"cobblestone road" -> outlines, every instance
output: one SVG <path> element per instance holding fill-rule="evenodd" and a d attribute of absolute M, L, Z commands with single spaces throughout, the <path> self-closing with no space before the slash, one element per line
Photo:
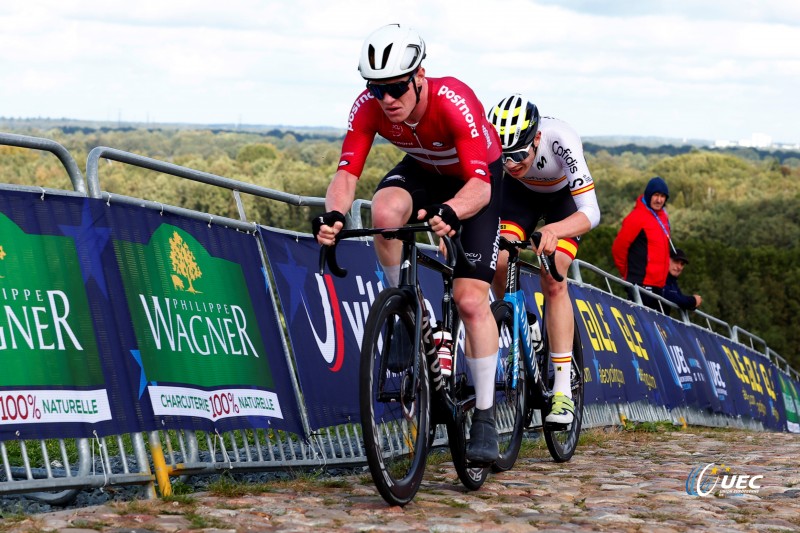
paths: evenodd
<path fill-rule="evenodd" d="M 554 464 L 543 446 L 532 446 L 511 472 L 492 475 L 480 491 L 468 492 L 460 485 L 450 463 L 431 465 L 416 500 L 404 508 L 388 507 L 376 492 L 367 473 L 338 478 L 302 479 L 270 485 L 268 492 L 234 497 L 200 493 L 170 501 L 136 501 L 26 516 L 7 516 L 0 520 L 1 532 L 34 531 L 160 531 L 418 531 L 465 532 L 516 531 L 574 531 L 578 530 L 663 532 L 676 531 L 800 531 L 800 435 L 695 428 L 682 431 L 650 432 L 613 430 L 592 430 L 570 463 Z M 719 494 L 703 497 L 686 494 L 686 482 L 691 470 L 711 464 L 743 483 L 755 475 L 753 494 Z"/>

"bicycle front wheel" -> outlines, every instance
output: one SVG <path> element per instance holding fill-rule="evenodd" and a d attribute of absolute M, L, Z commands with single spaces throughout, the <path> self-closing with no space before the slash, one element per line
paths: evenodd
<path fill-rule="evenodd" d="M 544 437 L 549 451 L 555 462 L 565 462 L 570 460 L 577 447 L 581 429 L 583 410 L 583 357 L 581 340 L 577 323 L 575 323 L 573 341 L 573 353 L 570 372 L 571 391 L 575 409 L 573 422 L 565 427 L 550 427 L 545 423 L 543 427 Z M 549 344 L 545 331 L 545 347 L 543 354 L 542 368 L 549 369 Z M 541 411 L 543 422 L 548 413 L 549 406 Z M 548 382 L 548 388 L 552 390 L 553 381 L 551 372 Z"/>
<path fill-rule="evenodd" d="M 526 414 L 528 406 L 527 381 L 522 354 L 521 335 L 517 342 L 517 369 L 514 368 L 514 361 L 510 359 L 510 347 L 514 340 L 513 335 L 514 317 L 513 306 L 507 301 L 498 300 L 492 303 L 492 312 L 498 328 L 500 345 L 498 370 L 496 375 L 495 398 L 497 427 L 500 438 L 500 455 L 492 467 L 493 472 L 507 471 L 513 467 L 518 457 L 525 430 Z"/>
<path fill-rule="evenodd" d="M 360 400 L 361 422 L 365 449 L 372 478 L 381 496 L 391 505 L 405 505 L 413 499 L 421 483 L 427 458 L 430 420 L 430 392 L 425 357 L 419 346 L 414 347 L 415 322 L 414 303 L 401 289 L 391 288 L 381 292 L 372 307 L 366 323 L 362 342 L 360 372 Z"/>

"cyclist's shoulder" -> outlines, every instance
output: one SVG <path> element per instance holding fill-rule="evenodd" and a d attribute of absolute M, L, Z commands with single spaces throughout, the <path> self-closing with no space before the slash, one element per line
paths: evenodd
<path fill-rule="evenodd" d="M 482 113 L 482 104 L 471 87 L 466 83 L 456 77 L 448 76 L 434 78 L 425 77 L 429 84 L 429 99 L 445 104 L 458 110 L 463 105 L 480 107 Z"/>
<path fill-rule="evenodd" d="M 576 130 L 566 122 L 555 117 L 543 116 L 541 119 L 541 123 L 539 128 L 542 133 L 543 138 L 548 139 L 548 148 L 555 149 L 559 145 L 582 151 L 582 142 L 580 137 Z M 552 145 L 556 141 L 558 145 Z"/>
<path fill-rule="evenodd" d="M 354 123 L 361 123 L 372 120 L 379 119 L 382 113 L 383 113 L 378 102 L 368 90 L 365 89 L 357 95 L 353 102 L 348 118 L 348 131 L 352 131 Z"/>

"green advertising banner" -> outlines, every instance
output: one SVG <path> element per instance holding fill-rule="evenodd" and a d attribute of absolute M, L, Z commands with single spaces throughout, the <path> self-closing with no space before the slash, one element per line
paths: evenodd
<path fill-rule="evenodd" d="M 29 235 L 5 215 L 0 213 L 0 351 L 0 425 L 7 424 L 81 422 L 90 423 L 111 419 L 111 413 L 86 292 L 73 237 Z"/>
<path fill-rule="evenodd" d="M 794 433 L 800 433 L 800 394 L 795 386 L 794 382 L 789 378 L 778 372 L 785 407 L 787 424 L 787 431 Z"/>
<path fill-rule="evenodd" d="M 145 245 L 115 239 L 114 244 L 138 346 L 138 356 L 155 415 L 193 416 L 214 420 L 227 417 L 252 415 L 282 418 L 281 406 L 276 394 L 266 352 L 241 266 L 237 263 L 211 256 L 191 234 L 175 226 L 162 223 Z"/>

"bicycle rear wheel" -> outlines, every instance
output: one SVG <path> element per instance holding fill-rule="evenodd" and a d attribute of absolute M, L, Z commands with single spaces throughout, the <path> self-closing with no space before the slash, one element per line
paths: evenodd
<path fill-rule="evenodd" d="M 580 435 L 583 412 L 583 357 L 581 340 L 577 323 L 575 322 L 573 340 L 573 354 L 570 371 L 571 391 L 575 409 L 573 422 L 565 427 L 546 424 L 544 420 L 549 412 L 549 404 L 542 409 L 543 433 L 549 451 L 555 462 L 565 462 L 570 460 L 576 449 Z M 549 357 L 549 343 L 546 330 L 544 336 L 544 349 L 541 355 L 541 368 L 546 369 L 550 368 Z M 552 370 L 547 378 L 548 389 L 552 390 L 553 382 Z"/>
<path fill-rule="evenodd" d="M 500 300 L 492 303 L 492 312 L 498 327 L 500 338 L 499 362 L 496 383 L 495 401 L 497 426 L 500 437 L 500 455 L 492 467 L 493 472 L 507 471 L 512 468 L 516 462 L 524 435 L 526 414 L 528 407 L 527 382 L 523 356 L 522 337 L 518 338 L 518 370 L 513 370 L 513 361 L 509 360 L 510 344 L 513 340 L 514 313 L 513 306 L 508 302 Z M 516 376 L 516 384 L 512 383 Z"/>
<path fill-rule="evenodd" d="M 421 483 L 427 458 L 430 417 L 430 393 L 425 355 L 418 348 L 414 350 L 413 342 L 415 329 L 414 304 L 401 289 L 392 288 L 381 291 L 372 307 L 365 326 L 361 350 L 359 398 L 364 445 L 372 478 L 381 496 L 391 505 L 405 505 L 413 499 Z"/>

